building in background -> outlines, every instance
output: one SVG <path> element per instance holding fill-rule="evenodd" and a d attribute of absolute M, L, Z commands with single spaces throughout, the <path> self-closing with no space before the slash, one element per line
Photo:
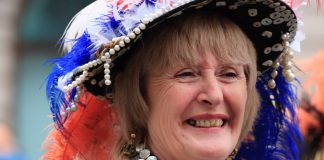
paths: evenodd
<path fill-rule="evenodd" d="M 15 74 L 17 70 L 16 62 L 17 58 L 15 53 L 15 45 L 17 34 L 17 21 L 18 23 L 20 13 L 19 12 L 21 4 L 20 0 L 2 0 L 0 3 L 0 68 L 0 160 L 22 160 L 23 158 L 19 149 L 16 142 L 16 137 L 13 131 L 14 124 L 15 124 L 14 112 L 15 82 Z"/>
<path fill-rule="evenodd" d="M 0 88 L 0 160 L 20 160 L 24 159 L 31 160 L 38 159 L 42 153 L 41 144 L 48 132 L 49 126 L 52 122 L 48 105 L 45 95 L 45 90 L 43 83 L 51 66 L 44 63 L 58 54 L 57 50 L 58 48 L 56 44 L 69 21 L 78 10 L 91 2 L 91 0 L 1 0 L 0 3 Z M 21 156 L 9 156 L 18 153 L 16 154 Z"/>

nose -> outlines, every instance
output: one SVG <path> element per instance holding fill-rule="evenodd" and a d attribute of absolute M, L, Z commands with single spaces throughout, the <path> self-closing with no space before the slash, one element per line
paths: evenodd
<path fill-rule="evenodd" d="M 215 75 L 211 75 L 213 76 L 209 76 L 202 79 L 201 84 L 201 89 L 197 96 L 197 99 L 199 103 L 205 106 L 212 107 L 214 107 L 221 103 L 224 99 L 223 95 L 223 91 L 221 85 L 217 80 L 217 76 L 216 78 Z"/>

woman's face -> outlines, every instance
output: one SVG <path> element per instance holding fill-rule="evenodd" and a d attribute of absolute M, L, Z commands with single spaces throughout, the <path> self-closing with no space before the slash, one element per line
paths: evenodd
<path fill-rule="evenodd" d="M 247 101 L 247 84 L 244 72 L 243 65 L 235 64 L 221 64 L 211 53 L 206 53 L 204 57 L 197 53 L 197 64 L 193 66 L 191 65 L 180 65 L 176 67 L 153 71 L 147 76 L 147 100 L 150 110 L 148 123 L 149 137 L 149 144 L 152 151 L 159 159 L 167 159 L 206 160 L 210 159 L 217 160 L 225 160 L 237 145 L 242 127 L 246 101 Z"/>

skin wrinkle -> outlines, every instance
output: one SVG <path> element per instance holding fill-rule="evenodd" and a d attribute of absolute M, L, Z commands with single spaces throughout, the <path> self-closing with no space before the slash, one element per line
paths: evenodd
<path fill-rule="evenodd" d="M 231 113 L 233 113 L 233 111 L 227 111 L 231 108 L 227 106 L 223 107 L 225 108 L 227 113 L 229 113 L 229 116 L 231 117 L 235 116 Z M 240 77 L 237 79 L 237 82 L 242 81 L 246 82 L 245 81 L 245 77 Z M 223 70 L 221 69 L 225 67 L 223 66 L 227 66 L 231 64 L 223 65 L 221 64 L 220 68 L 222 68 L 219 70 Z M 230 126 L 233 122 L 231 121 L 226 122 L 229 123 Z M 220 82 L 218 87 L 221 87 L 222 83 L 221 84 Z M 219 78 L 217 77 L 219 73 L 216 73 L 216 78 Z M 221 92 L 226 92 L 222 90 Z M 210 84 L 208 83 L 207 83 L 205 84 Z M 241 72 L 240 75 L 241 76 Z M 207 70 L 207 67 L 206 68 Z"/>
<path fill-rule="evenodd" d="M 186 134 L 182 134 L 183 132 L 184 119 L 180 118 L 176 119 L 177 125 L 173 127 L 174 121 L 174 117 L 179 117 L 177 114 L 173 115 L 174 110 L 160 109 L 152 106 L 157 105 L 151 102 L 148 104 L 152 107 L 150 116 L 152 117 L 156 116 L 157 113 L 162 116 L 157 120 L 152 122 L 149 118 L 149 124 L 148 128 L 158 127 L 149 135 L 153 135 L 154 141 L 150 141 L 152 145 L 153 151 L 159 157 L 163 159 L 175 159 L 179 158 L 179 155 L 166 155 L 170 157 L 163 157 L 165 149 L 161 148 L 159 144 L 154 144 L 156 143 L 167 140 L 171 142 L 168 147 L 170 147 L 174 150 L 180 149 L 181 150 L 172 153 L 183 153 L 180 148 L 183 147 L 186 151 L 186 143 L 180 140 L 181 138 L 190 139 L 191 137 L 186 138 Z M 223 97 L 222 93 L 228 94 L 229 90 L 224 90 L 221 88 L 231 84 L 235 85 L 239 85 L 246 86 L 246 83 L 239 78 L 234 80 L 229 83 L 223 82 L 217 77 L 215 73 L 221 72 L 224 68 L 222 65 L 218 66 L 217 64 L 213 65 L 215 67 L 210 66 L 200 65 L 202 63 L 199 63 L 198 67 L 201 71 L 202 77 L 197 81 L 203 81 L 196 84 L 195 82 L 192 87 L 192 88 L 196 89 L 198 86 L 199 90 L 193 90 L 188 93 L 194 95 L 193 99 L 196 103 L 197 96 L 202 92 L 211 91 L 217 91 L 219 95 L 215 95 Z M 149 92 L 151 96 L 154 95 L 153 97 L 159 97 L 160 101 L 158 106 L 163 107 L 167 107 L 169 98 L 168 91 L 172 92 L 176 91 L 181 93 L 181 88 L 174 89 L 173 87 L 177 87 L 179 80 L 170 77 L 174 71 L 175 75 L 181 66 L 175 69 L 171 69 L 172 73 L 170 74 L 169 72 L 165 73 L 160 71 L 161 74 L 155 74 L 158 76 L 149 76 L 149 84 L 147 88 L 156 88 Z M 233 113 L 230 106 L 222 106 L 222 110 L 226 113 Z M 217 102 L 213 102 L 215 106 L 210 108 L 211 111 L 220 104 L 224 101 L 228 101 L 222 98 Z M 243 66 L 241 65 L 237 68 L 241 69 L 235 69 L 237 74 L 244 75 Z M 157 100 L 149 96 L 149 101 L 154 101 Z M 173 130 L 176 129 L 176 131 L 172 132 L 166 132 L 163 130 Z M 197 143 L 198 146 L 200 141 L 195 140 L 190 143 Z M 182 86 L 187 88 L 189 84 L 184 83 Z M 239 116 L 241 117 L 241 121 L 235 121 L 235 123 L 243 122 L 242 121 L 243 116 Z M 234 134 L 242 129 L 239 127 Z M 190 105 L 188 110 L 191 110 L 191 100 L 190 101 Z M 211 85 L 214 81 L 219 83 Z M 197 104 L 192 106 L 192 107 L 196 108 Z M 200 60 L 211 58 L 207 56 L 206 58 Z M 163 126 L 165 128 L 160 128 L 159 126 Z M 210 75 L 211 72 L 211 76 L 204 76 L 206 75 Z M 247 89 L 245 87 L 240 89 Z M 182 114 L 186 115 L 186 113 L 180 113 Z M 211 92 L 206 94 L 212 94 Z M 235 115 L 231 116 L 234 117 Z"/>
<path fill-rule="evenodd" d="M 159 76 L 149 76 L 153 78 L 151 78 L 151 82 L 152 86 L 159 86 L 161 87 L 158 93 L 158 95 L 161 99 L 166 101 L 161 101 L 161 106 L 165 106 L 167 102 L 165 98 L 169 89 L 173 87 L 174 83 L 170 83 L 168 82 L 174 80 L 173 75 L 170 73 L 166 73 L 165 75 L 163 74 L 154 74 L 157 75 L 161 75 Z M 159 130 L 167 130 L 174 129 L 174 128 L 170 126 L 166 126 L 165 124 L 171 124 L 175 122 L 166 122 L 162 120 L 161 120 L 156 124 L 152 124 L 148 123 L 149 127 L 147 128 L 151 128 L 150 126 L 155 127 L 158 127 Z M 156 134 L 155 136 L 159 141 L 163 140 L 168 139 L 171 137 L 175 137 L 176 133 L 174 133 L 174 131 L 172 136 L 163 133 L 166 133 L 162 131 L 159 131 L 160 134 Z M 150 147 L 154 146 L 157 152 L 159 153 L 163 153 L 163 150 L 159 146 L 161 145 L 153 143 L 156 141 L 152 141 L 149 136 L 149 143 L 153 145 Z M 159 155 L 160 159 L 175 159 L 178 157 L 175 155 L 167 155 L 169 156 L 165 158 L 163 154 Z M 170 140 L 181 145 L 180 146 L 184 148 L 185 146 L 181 143 L 180 143 L 178 139 L 177 139 Z M 170 115 L 173 113 L 166 113 L 160 112 L 160 114 L 165 115 Z M 182 121 L 177 121 L 177 125 L 180 126 L 182 125 Z M 172 119 L 173 118 L 166 118 L 166 119 L 171 121 Z M 169 110 L 161 110 L 164 111 L 171 111 Z M 177 148 L 179 147 L 174 147 L 170 146 L 173 148 Z M 148 122 L 152 122 L 149 119 Z M 178 146 L 175 143 L 174 146 Z M 181 133 L 179 130 L 176 131 Z M 150 106 L 150 103 L 147 104 Z M 157 94 L 157 93 L 153 93 L 153 94 Z M 173 145 L 172 143 L 169 145 Z M 163 126 L 164 128 L 160 127 Z M 164 80 L 167 79 L 167 81 Z M 177 152 L 178 151 L 174 152 L 177 153 Z"/>
<path fill-rule="evenodd" d="M 225 64 L 220 64 L 220 67 L 218 67 L 222 69 L 219 70 L 223 70 L 222 68 L 227 68 L 227 66 L 231 66 L 236 65 L 238 64 L 232 64 L 228 62 L 226 63 L 228 64 L 223 65 Z M 239 79 L 238 77 L 237 82 L 241 80 L 244 80 L 244 83 L 245 81 L 246 83 L 245 78 L 244 74 L 242 77 L 241 73 L 242 75 L 242 70 L 239 75 Z M 232 117 L 234 116 L 230 114 L 232 113 L 234 112 L 232 111 L 227 111 L 227 113 L 229 113 L 231 118 Z M 230 126 L 233 122 L 232 121 L 228 121 L 228 122 Z M 225 107 L 226 110 L 230 109 L 230 107 L 226 106 Z M 232 67 L 235 68 L 236 68 L 237 71 L 237 67 Z M 204 68 L 207 69 L 208 69 L 208 67 Z M 224 92 L 226 91 L 221 91 Z M 215 65 L 214 67 L 216 67 Z M 221 82 L 220 84 L 222 84 Z"/>

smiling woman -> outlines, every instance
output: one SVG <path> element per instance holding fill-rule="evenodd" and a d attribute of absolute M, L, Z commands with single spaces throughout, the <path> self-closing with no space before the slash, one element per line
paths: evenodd
<path fill-rule="evenodd" d="M 48 152 L 44 155 L 43 159 L 144 159 L 149 160 L 158 159 L 215 160 L 233 159 L 236 154 L 236 159 L 298 159 L 300 136 L 296 123 L 294 109 L 295 95 L 291 88 L 290 81 L 294 80 L 291 63 L 292 53 L 289 48 L 289 44 L 295 36 L 297 23 L 295 15 L 288 5 L 279 0 L 235 1 L 203 0 L 173 1 L 110 1 L 98 0 L 80 12 L 73 20 L 65 35 L 66 39 L 75 39 L 75 41 L 65 41 L 64 48 L 67 52 L 64 57 L 54 60 L 56 65 L 49 76 L 47 88 L 52 112 L 56 127 L 49 136 Z"/>
<path fill-rule="evenodd" d="M 173 19 L 160 25 L 158 29 L 150 30 L 143 38 L 141 42 L 135 46 L 133 55 L 116 81 L 116 89 L 115 101 L 116 106 L 120 106 L 121 112 L 126 114 L 121 119 L 126 120 L 121 122 L 127 135 L 132 132 L 137 134 L 139 139 L 146 140 L 155 155 L 163 159 L 197 159 L 212 158 L 225 159 L 240 142 L 239 137 L 244 137 L 251 128 L 258 106 L 257 93 L 255 88 L 256 78 L 256 54 L 253 45 L 237 25 L 223 16 L 211 11 L 197 11 Z M 136 93 L 141 93 L 140 102 L 128 100 L 131 99 L 138 100 Z M 118 150 L 122 149 L 123 145 L 128 140 L 124 139 L 120 144 Z M 142 128 L 147 128 L 148 133 L 143 132 Z M 148 119 L 141 120 L 144 114 Z M 164 151 L 170 154 L 163 155 Z M 247 103 L 249 107 L 245 109 Z"/>

